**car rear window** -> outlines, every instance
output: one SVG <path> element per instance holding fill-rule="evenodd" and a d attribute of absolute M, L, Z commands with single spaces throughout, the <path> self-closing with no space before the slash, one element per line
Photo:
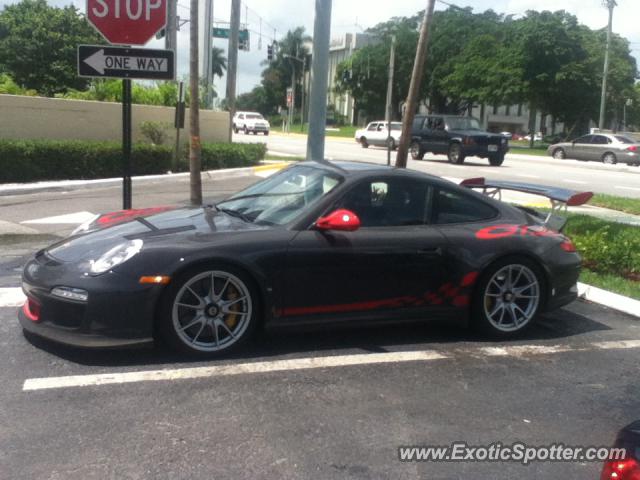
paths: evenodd
<path fill-rule="evenodd" d="M 439 188 L 435 193 L 431 218 L 432 218 L 432 223 L 439 224 L 470 223 L 486 220 L 493 218 L 497 215 L 497 211 L 492 207 L 469 195 L 443 188 Z"/>
<path fill-rule="evenodd" d="M 619 142 L 625 144 L 632 144 L 636 143 L 636 142 L 629 138 L 624 136 L 615 136 L 615 139 Z"/>

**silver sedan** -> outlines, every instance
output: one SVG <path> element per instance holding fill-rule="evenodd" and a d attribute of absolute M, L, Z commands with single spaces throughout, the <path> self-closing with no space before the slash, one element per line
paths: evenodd
<path fill-rule="evenodd" d="M 569 158 L 573 159 L 589 161 L 600 161 L 607 164 L 626 163 L 632 165 L 640 165 L 640 144 L 634 140 L 624 135 L 597 133 L 582 136 L 570 142 L 566 142 L 554 144 L 548 147 L 547 153 L 557 159 Z"/>

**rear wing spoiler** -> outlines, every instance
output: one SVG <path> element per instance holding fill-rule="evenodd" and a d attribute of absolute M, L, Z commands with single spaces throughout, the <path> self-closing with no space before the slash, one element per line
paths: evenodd
<path fill-rule="evenodd" d="M 579 192 L 563 188 L 518 182 L 488 180 L 482 177 L 463 180 L 459 185 L 472 189 L 482 189 L 482 193 L 498 200 L 501 200 L 501 194 L 502 190 L 506 190 L 542 196 L 548 198 L 551 203 L 551 210 L 544 221 L 548 225 L 558 214 L 566 212 L 567 207 L 585 205 L 593 196 L 593 192 Z"/>

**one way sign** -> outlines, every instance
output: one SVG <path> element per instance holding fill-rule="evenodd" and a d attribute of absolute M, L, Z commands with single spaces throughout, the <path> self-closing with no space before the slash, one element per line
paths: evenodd
<path fill-rule="evenodd" d="M 170 50 L 157 50 L 138 48 L 119 47 L 88 45 L 78 45 L 78 74 L 82 77 L 104 77 L 138 79 L 171 80 L 175 79 L 175 69 L 174 52 Z"/>

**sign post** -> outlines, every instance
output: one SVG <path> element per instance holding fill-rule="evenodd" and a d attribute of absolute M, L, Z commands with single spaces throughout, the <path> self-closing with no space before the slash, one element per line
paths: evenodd
<path fill-rule="evenodd" d="M 122 137 L 123 209 L 132 209 L 132 164 L 131 160 L 132 140 L 132 125 L 131 102 L 132 78 L 170 80 L 175 78 L 175 60 L 173 51 L 130 48 L 130 45 L 144 45 L 167 25 L 167 0 L 112 0 L 108 2 L 104 0 L 87 0 L 86 11 L 87 21 L 111 44 L 123 45 L 119 47 L 83 45 L 78 46 L 78 75 L 85 77 L 100 77 L 122 78 Z"/>

